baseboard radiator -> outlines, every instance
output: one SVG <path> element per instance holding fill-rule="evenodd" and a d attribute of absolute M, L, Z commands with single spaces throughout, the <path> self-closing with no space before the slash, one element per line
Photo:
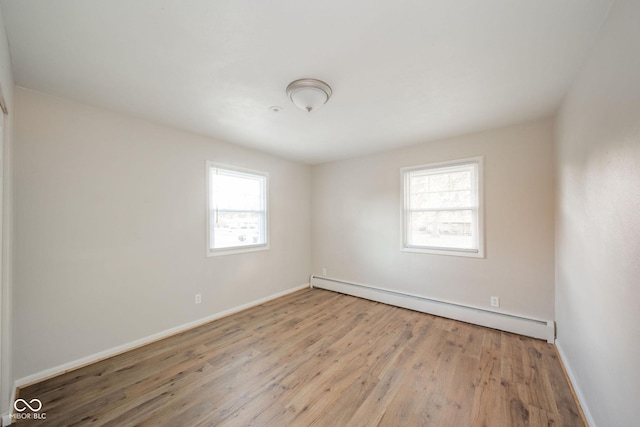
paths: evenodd
<path fill-rule="evenodd" d="M 555 339 L 555 325 L 553 321 L 536 319 L 510 314 L 492 311 L 486 309 L 432 299 L 420 296 L 331 278 L 316 276 L 311 276 L 311 287 L 328 290 L 417 311 L 462 321 L 469 323 L 544 340 L 552 344 Z"/>

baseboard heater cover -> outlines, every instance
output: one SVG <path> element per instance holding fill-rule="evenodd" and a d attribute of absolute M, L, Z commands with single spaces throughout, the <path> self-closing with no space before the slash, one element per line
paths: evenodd
<path fill-rule="evenodd" d="M 553 321 L 536 319 L 493 311 L 475 307 L 432 299 L 391 290 L 331 278 L 316 276 L 311 276 L 311 286 L 317 288 L 333 291 L 413 310 L 487 327 L 545 340 L 550 343 L 554 343 L 555 337 L 555 325 Z"/>

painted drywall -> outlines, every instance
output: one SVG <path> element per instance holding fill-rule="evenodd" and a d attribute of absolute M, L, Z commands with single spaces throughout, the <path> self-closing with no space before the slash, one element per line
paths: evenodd
<path fill-rule="evenodd" d="M 637 406 L 640 395 L 640 228 L 640 24 L 640 1 L 617 0 L 614 5 L 589 57 L 576 79 L 560 110 L 557 123 L 557 161 L 556 304 L 558 343 L 593 426 L 620 427 L 638 424 Z"/>
<path fill-rule="evenodd" d="M 12 321 L 12 265 L 12 224 L 12 165 L 13 125 L 14 109 L 13 96 L 14 86 L 8 42 L 5 30 L 3 14 L 0 9 L 0 83 L 2 95 L 9 113 L 4 118 L 2 130 L 3 134 L 2 161 L 2 210 L 1 214 L 2 234 L 2 262 L 0 266 L 0 381 L 0 415 L 9 413 L 11 409 L 11 396 L 13 381 L 13 370 L 11 361 Z"/>
<path fill-rule="evenodd" d="M 16 91 L 15 158 L 16 219 L 14 337 L 15 377 L 19 379 L 308 283 L 310 267 L 310 167 L 232 145 L 18 87 Z M 215 257 L 205 257 L 205 162 L 209 160 L 270 173 L 270 250 Z M 202 293 L 202 304 L 194 305 L 194 294 Z"/>
<path fill-rule="evenodd" d="M 499 311 L 546 320 L 554 319 L 553 170 L 553 120 L 542 121 L 446 140 L 428 143 L 368 157 L 314 166 L 312 174 L 312 224 L 313 274 L 323 275 L 323 267 L 329 277 L 482 308 L 490 308 L 490 296 L 499 296 L 501 300 Z M 481 259 L 417 253 L 401 252 L 401 167 L 466 158 L 475 156 L 484 156 L 485 241 L 486 257 Z"/>

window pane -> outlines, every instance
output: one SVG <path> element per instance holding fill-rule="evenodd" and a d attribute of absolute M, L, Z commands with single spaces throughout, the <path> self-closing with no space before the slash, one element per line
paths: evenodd
<path fill-rule="evenodd" d="M 219 174 L 212 173 L 211 178 L 212 201 L 216 204 L 211 207 L 226 210 L 263 210 L 262 182 L 261 177 L 233 176 L 217 173 Z"/>
<path fill-rule="evenodd" d="M 412 171 L 409 181 L 410 190 L 409 209 L 438 209 L 472 207 L 476 206 L 475 195 L 472 188 L 471 170 L 451 171 L 455 168 L 446 168 L 448 172 L 425 175 L 425 171 Z"/>
<path fill-rule="evenodd" d="M 265 229 L 264 214 L 253 212 L 231 212 L 217 211 L 213 210 L 211 213 L 211 242 L 213 242 L 213 249 L 247 246 L 261 244 L 265 244 Z"/>
<path fill-rule="evenodd" d="M 473 210 L 459 210 L 457 211 L 428 211 L 410 212 L 408 216 L 407 239 L 407 244 L 411 246 L 422 246 L 446 248 L 452 248 L 473 249 L 475 245 L 473 234 Z"/>
<path fill-rule="evenodd" d="M 413 209 L 432 209 L 449 208 L 472 207 L 474 206 L 471 190 L 454 190 L 452 191 L 446 191 L 426 193 L 411 193 L 410 208 Z"/>
<path fill-rule="evenodd" d="M 453 190 L 466 190 L 471 189 L 471 171 L 463 171 L 465 172 L 452 173 L 450 174 L 451 186 L 450 188 Z"/>
<path fill-rule="evenodd" d="M 434 192 L 445 191 L 449 190 L 450 186 L 449 174 L 434 174 L 429 176 L 428 181 L 428 192 Z"/>

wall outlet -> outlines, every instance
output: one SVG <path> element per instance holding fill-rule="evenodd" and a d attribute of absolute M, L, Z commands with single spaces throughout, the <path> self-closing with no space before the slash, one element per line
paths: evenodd
<path fill-rule="evenodd" d="M 326 268 L 322 268 L 322 275 L 325 276 L 327 275 L 327 270 Z"/>
<path fill-rule="evenodd" d="M 195 294 L 195 304 L 200 304 L 202 302 L 202 298 L 201 294 L 197 293 L 199 294 Z"/>
<path fill-rule="evenodd" d="M 495 296 L 491 296 L 490 302 L 492 307 L 499 307 L 500 305 L 500 301 L 499 297 Z"/>

